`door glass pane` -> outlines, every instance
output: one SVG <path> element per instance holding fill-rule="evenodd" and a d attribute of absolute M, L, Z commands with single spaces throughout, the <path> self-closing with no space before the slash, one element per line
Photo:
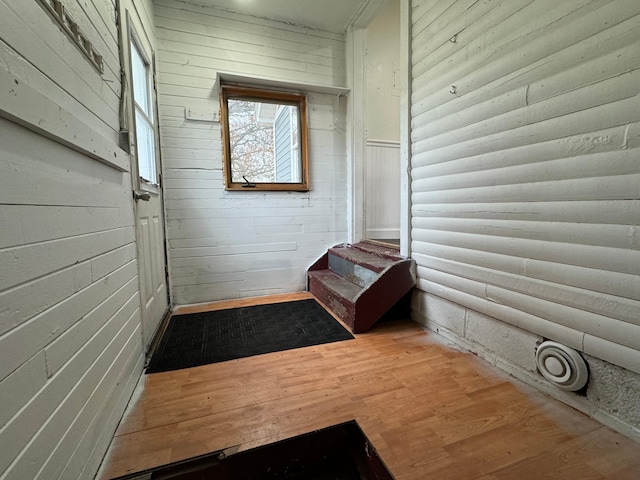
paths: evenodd
<path fill-rule="evenodd" d="M 155 131 L 153 123 L 153 117 L 150 70 L 150 66 L 141 55 L 136 44 L 132 41 L 131 48 L 132 77 L 136 134 L 136 151 L 139 177 L 150 183 L 157 184 L 155 141 Z"/>
<path fill-rule="evenodd" d="M 131 66 L 133 70 L 133 97 L 138 105 L 149 118 L 152 118 L 151 101 L 151 96 L 149 92 L 149 66 L 142 57 L 135 44 L 131 44 Z"/>
<path fill-rule="evenodd" d="M 153 126 L 149 124 L 146 118 L 136 108 L 136 129 L 139 176 L 144 179 L 152 183 L 157 183 L 156 171 L 154 131 Z"/>
<path fill-rule="evenodd" d="M 134 100 L 146 115 L 152 118 L 151 111 L 151 106 L 149 90 L 149 70 L 148 66 L 140 54 L 136 45 L 132 43 L 131 48 L 131 54 Z"/>

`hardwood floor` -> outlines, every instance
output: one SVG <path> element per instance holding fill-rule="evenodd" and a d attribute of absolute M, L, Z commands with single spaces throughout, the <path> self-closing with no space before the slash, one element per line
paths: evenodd
<path fill-rule="evenodd" d="M 378 324 L 372 331 L 347 341 L 269 354 L 178 371 L 145 375 L 112 442 L 101 477 L 106 479 L 219 450 L 241 451 L 353 419 L 357 421 L 395 477 L 401 479 L 630 479 L 640 479 L 640 445 L 566 406 L 516 382 L 474 356 L 443 344 L 439 337 L 406 320 L 389 320 Z M 190 308 L 210 309 L 257 303 L 245 300 Z M 304 294 L 278 297 L 270 301 L 310 298 Z"/>

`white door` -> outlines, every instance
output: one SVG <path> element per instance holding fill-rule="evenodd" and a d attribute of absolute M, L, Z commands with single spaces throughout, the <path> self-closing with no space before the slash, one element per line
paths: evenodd
<path fill-rule="evenodd" d="M 168 308 L 168 294 L 165 268 L 166 262 L 162 191 L 160 180 L 159 149 L 153 55 L 151 47 L 137 31 L 129 18 L 128 26 L 129 80 L 129 136 L 130 144 L 133 194 L 135 199 L 135 215 L 139 278 L 142 313 L 142 330 L 144 346 L 148 348 Z"/>

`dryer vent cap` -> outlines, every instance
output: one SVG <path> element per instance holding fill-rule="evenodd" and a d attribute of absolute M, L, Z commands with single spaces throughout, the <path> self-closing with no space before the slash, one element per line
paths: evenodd
<path fill-rule="evenodd" d="M 537 366 L 541 374 L 548 380 L 560 388 L 569 391 L 577 391 L 583 388 L 586 384 L 588 380 L 588 367 L 584 360 L 578 352 L 571 348 L 553 341 L 545 341 L 538 348 L 536 352 L 536 360 Z"/>

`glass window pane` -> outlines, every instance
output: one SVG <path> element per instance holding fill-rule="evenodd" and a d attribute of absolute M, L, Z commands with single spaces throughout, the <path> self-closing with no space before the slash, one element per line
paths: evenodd
<path fill-rule="evenodd" d="M 222 113 L 221 124 L 224 143 L 225 190 L 248 191 L 256 190 L 309 192 L 309 180 L 306 109 L 306 97 L 304 93 L 273 90 L 243 85 L 231 85 L 221 84 L 221 101 Z"/>
<path fill-rule="evenodd" d="M 149 68 L 140 54 L 136 45 L 132 43 L 131 48 L 132 78 L 133 76 L 133 92 L 134 100 L 149 118 L 152 118 L 151 112 L 152 114 L 149 90 Z"/>
<path fill-rule="evenodd" d="M 268 102 L 228 99 L 229 140 L 231 171 L 231 180 L 235 182 L 266 183 L 301 183 L 298 132 L 298 115 L 297 106 Z"/>
<path fill-rule="evenodd" d="M 150 183 L 157 184 L 155 141 L 155 131 L 153 123 L 153 115 L 151 89 L 150 66 L 145 61 L 135 43 L 131 42 L 131 54 L 133 94 L 135 115 L 136 149 L 139 177 Z"/>
<path fill-rule="evenodd" d="M 290 116 L 291 140 L 290 149 L 291 147 L 291 169 L 292 181 L 297 182 L 302 182 L 300 167 L 300 152 L 299 148 L 300 142 L 298 124 L 299 126 L 298 109 L 292 106 L 289 106 Z"/>
<path fill-rule="evenodd" d="M 137 148 L 139 176 L 145 180 L 155 184 L 157 183 L 156 166 L 155 150 L 154 131 L 153 126 L 149 124 L 146 118 L 136 109 L 136 128 Z"/>
<path fill-rule="evenodd" d="M 232 180 L 236 182 L 243 182 L 243 176 L 250 182 L 274 182 L 274 162 L 273 151 L 274 147 L 273 134 L 272 105 L 242 100 L 228 100 L 229 114 L 230 145 Z"/>

